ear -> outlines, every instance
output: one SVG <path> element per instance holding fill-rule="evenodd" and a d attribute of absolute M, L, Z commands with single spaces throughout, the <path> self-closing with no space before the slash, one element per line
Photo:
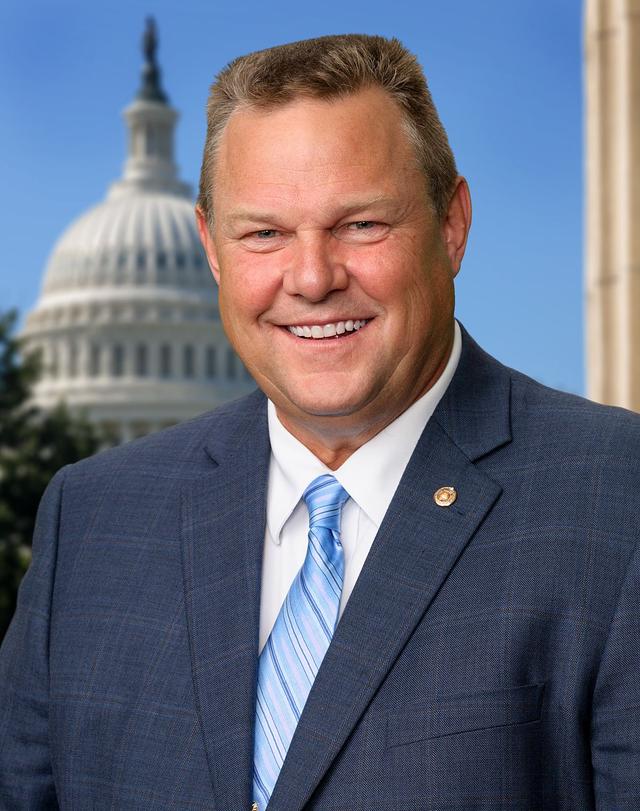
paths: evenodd
<path fill-rule="evenodd" d="M 212 273 L 217 284 L 220 284 L 220 273 L 215 242 L 212 236 L 206 216 L 200 207 L 197 205 L 195 210 L 198 230 L 200 238 L 202 244 Z"/>
<path fill-rule="evenodd" d="M 458 273 L 465 252 L 469 230 L 471 225 L 472 214 L 470 194 L 468 185 L 464 177 L 458 176 L 450 201 L 448 209 L 442 224 L 442 232 L 454 277 Z"/>

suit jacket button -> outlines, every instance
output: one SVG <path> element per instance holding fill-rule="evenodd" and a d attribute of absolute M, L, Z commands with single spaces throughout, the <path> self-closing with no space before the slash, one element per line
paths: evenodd
<path fill-rule="evenodd" d="M 445 486 L 438 488 L 434 494 L 434 500 L 437 505 L 443 507 L 449 507 L 457 500 L 457 493 L 454 487 L 450 486 Z"/>

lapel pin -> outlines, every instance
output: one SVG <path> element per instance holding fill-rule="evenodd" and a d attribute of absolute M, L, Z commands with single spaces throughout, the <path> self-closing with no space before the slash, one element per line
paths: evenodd
<path fill-rule="evenodd" d="M 258 811 L 258 806 L 257 802 L 253 802 L 251 806 L 251 811 Z"/>
<path fill-rule="evenodd" d="M 453 486 L 444 486 L 439 488 L 438 488 L 434 494 L 434 500 L 437 505 L 441 507 L 449 507 L 457 500 L 457 492 Z"/>

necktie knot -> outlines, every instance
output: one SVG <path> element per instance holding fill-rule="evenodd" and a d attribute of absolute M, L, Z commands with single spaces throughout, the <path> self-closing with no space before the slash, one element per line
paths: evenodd
<path fill-rule="evenodd" d="M 332 474 L 323 474 L 312 481 L 303 493 L 303 498 L 307 505 L 309 513 L 309 528 L 322 527 L 339 532 L 341 512 L 342 507 L 349 497 L 349 495 Z"/>

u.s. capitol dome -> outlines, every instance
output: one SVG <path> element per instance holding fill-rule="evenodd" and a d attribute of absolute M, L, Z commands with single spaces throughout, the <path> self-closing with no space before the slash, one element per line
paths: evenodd
<path fill-rule="evenodd" d="M 219 318 L 216 289 L 197 234 L 190 186 L 180 181 L 173 156 L 173 134 L 178 114 L 168 103 L 155 59 L 156 42 L 154 25 L 149 22 L 144 40 L 145 62 L 140 91 L 124 113 L 129 132 L 128 154 L 122 178 L 112 184 L 104 201 L 86 212 L 70 225 L 57 242 L 48 261 L 39 300 L 27 319 L 22 333 L 27 351 L 40 350 L 43 361 L 43 374 L 34 392 L 34 404 L 48 411 L 63 399 L 74 410 L 82 409 L 116 441 L 129 439 L 187 418 L 249 391 L 254 385 L 225 338 Z"/>

